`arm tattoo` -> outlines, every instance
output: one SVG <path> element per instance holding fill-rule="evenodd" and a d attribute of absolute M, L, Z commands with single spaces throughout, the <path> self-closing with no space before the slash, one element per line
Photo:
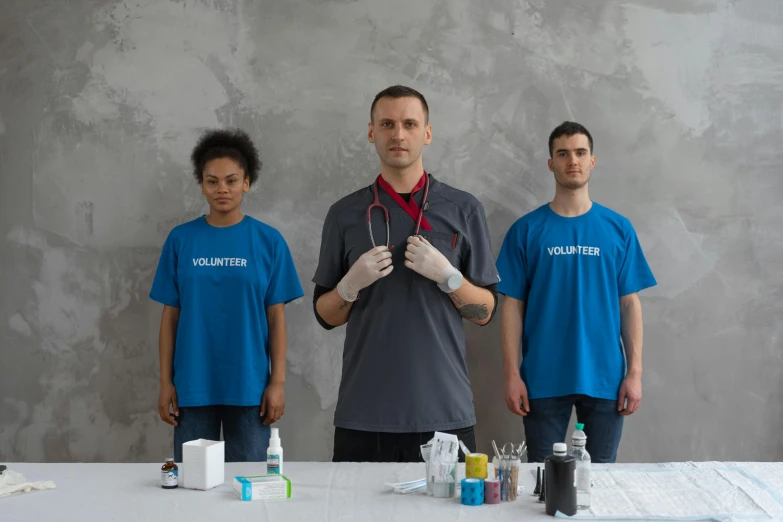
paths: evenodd
<path fill-rule="evenodd" d="M 462 317 L 469 320 L 483 320 L 490 316 L 486 304 L 466 304 L 454 291 L 453 293 L 448 294 L 453 303 Z"/>
<path fill-rule="evenodd" d="M 352 303 L 348 301 L 344 301 L 344 302 L 339 308 L 341 311 L 346 310 L 351 304 Z"/>
<path fill-rule="evenodd" d="M 458 311 L 463 318 L 470 320 L 479 319 L 477 320 L 482 320 L 486 319 L 489 315 L 489 313 L 486 304 L 468 304 L 464 306 L 459 308 L 458 307 Z"/>

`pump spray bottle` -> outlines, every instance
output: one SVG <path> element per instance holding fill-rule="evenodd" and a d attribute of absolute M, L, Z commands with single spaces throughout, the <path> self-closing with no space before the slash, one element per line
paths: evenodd
<path fill-rule="evenodd" d="M 279 475 L 283 474 L 283 449 L 281 445 L 278 428 L 271 428 L 271 436 L 269 446 L 267 452 L 267 475 Z"/>

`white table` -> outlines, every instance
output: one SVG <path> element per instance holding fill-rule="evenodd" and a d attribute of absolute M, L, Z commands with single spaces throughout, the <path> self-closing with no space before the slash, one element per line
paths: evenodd
<path fill-rule="evenodd" d="M 106 521 L 160 522 L 179 520 L 228 522 L 253 521 L 368 521 L 372 522 L 426 520 L 431 521 L 481 519 L 491 520 L 552 519 L 544 514 L 544 506 L 528 494 L 512 503 L 474 507 L 462 506 L 457 499 L 437 499 L 418 494 L 396 495 L 384 483 L 424 478 L 424 464 L 395 464 L 311 463 L 285 462 L 284 473 L 292 481 L 292 498 L 283 500 L 241 502 L 235 495 L 231 485 L 234 476 L 265 474 L 265 465 L 253 463 L 227 463 L 225 472 L 226 484 L 208 491 L 182 489 L 165 490 L 160 487 L 160 464 L 10 464 L 9 468 L 22 473 L 31 481 L 52 480 L 58 485 L 55 490 L 35 491 L 0 499 L 0 518 L 3 522 L 40 521 Z M 527 472 L 519 475 L 530 494 L 534 485 Z"/>
<path fill-rule="evenodd" d="M 285 462 L 284 473 L 292 481 L 292 499 L 242 502 L 235 495 L 231 485 L 234 475 L 256 475 L 265 473 L 265 465 L 254 463 L 226 463 L 224 485 L 207 492 L 183 489 L 163 490 L 160 486 L 160 463 L 142 464 L 10 464 L 9 468 L 22 473 L 31 481 L 52 480 L 58 485 L 55 490 L 35 491 L 0 499 L 0 522 L 43 521 L 106 521 L 160 522 L 177 520 L 234 522 L 247 521 L 369 521 L 374 522 L 423 520 L 430 521 L 489 521 L 554 520 L 544 514 L 544 505 L 531 495 L 534 486 L 533 465 L 523 463 L 519 480 L 527 490 L 517 501 L 476 507 L 462 506 L 457 498 L 437 499 L 418 494 L 394 494 L 384 483 L 424 478 L 424 464 L 395 464 L 309 463 Z M 647 467 L 668 465 L 642 465 Z"/>

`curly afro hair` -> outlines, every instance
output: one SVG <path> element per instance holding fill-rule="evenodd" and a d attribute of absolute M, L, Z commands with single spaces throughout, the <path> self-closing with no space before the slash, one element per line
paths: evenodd
<path fill-rule="evenodd" d="M 241 166 L 251 185 L 256 182 L 262 164 L 259 158 L 258 150 L 246 132 L 240 129 L 220 129 L 206 131 L 200 138 L 191 155 L 194 176 L 199 184 L 203 182 L 204 168 L 209 161 L 221 158 L 229 158 L 235 161 Z"/>

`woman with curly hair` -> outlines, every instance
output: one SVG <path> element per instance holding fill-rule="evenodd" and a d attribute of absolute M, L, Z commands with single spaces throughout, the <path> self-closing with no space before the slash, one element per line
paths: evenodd
<path fill-rule="evenodd" d="M 195 177 L 209 206 L 209 214 L 173 228 L 165 242 L 150 294 L 151 299 L 164 304 L 159 337 L 160 367 L 160 389 L 158 408 L 161 419 L 174 426 L 174 459 L 182 462 L 182 443 L 197 439 L 220 440 L 222 427 L 226 461 L 256 462 L 265 460 L 270 436 L 270 425 L 283 415 L 285 404 L 284 391 L 286 348 L 285 304 L 302 296 L 303 292 L 288 246 L 278 230 L 240 212 L 243 196 L 257 179 L 261 164 L 256 147 L 246 133 L 240 130 L 212 130 L 203 135 L 192 152 L 191 159 Z"/>

